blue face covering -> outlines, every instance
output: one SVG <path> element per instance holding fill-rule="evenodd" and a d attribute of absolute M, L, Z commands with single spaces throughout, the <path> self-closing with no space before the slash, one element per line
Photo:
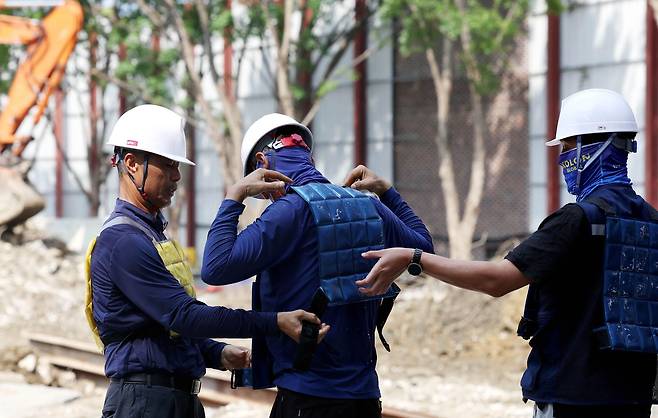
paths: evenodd
<path fill-rule="evenodd" d="M 616 135 L 612 134 L 608 141 L 582 146 L 579 138 L 578 145 L 575 149 L 560 154 L 559 163 L 562 167 L 567 189 L 570 194 L 576 195 L 578 203 L 584 199 L 599 186 L 610 184 L 631 184 L 627 171 L 627 164 L 628 152 L 613 145 Z"/>
<path fill-rule="evenodd" d="M 279 172 L 287 176 L 294 181 L 291 185 L 286 185 L 286 194 L 292 185 L 298 186 L 313 182 L 327 183 L 329 182 L 314 166 L 310 151 L 301 147 L 289 147 L 276 150 L 269 150 L 265 152 L 269 162 L 268 168 Z M 255 168 L 261 168 L 262 164 L 258 161 Z M 267 199 L 270 196 L 263 196 Z"/>

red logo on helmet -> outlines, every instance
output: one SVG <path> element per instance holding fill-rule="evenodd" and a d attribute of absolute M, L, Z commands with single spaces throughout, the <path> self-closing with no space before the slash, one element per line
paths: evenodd
<path fill-rule="evenodd" d="M 138 146 L 138 141 L 136 140 L 127 140 L 127 146 Z"/>

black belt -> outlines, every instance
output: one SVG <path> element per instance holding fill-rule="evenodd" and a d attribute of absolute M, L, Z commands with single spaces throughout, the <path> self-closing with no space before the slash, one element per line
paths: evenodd
<path fill-rule="evenodd" d="M 145 338 L 152 338 L 165 336 L 169 335 L 168 331 L 161 326 L 153 326 L 141 329 L 132 331 L 127 334 L 111 334 L 105 335 L 100 337 L 104 345 L 107 346 L 112 343 L 122 343 L 136 339 Z"/>
<path fill-rule="evenodd" d="M 121 383 L 144 384 L 148 385 L 161 386 L 177 389 L 191 394 L 196 395 L 200 392 L 201 386 L 201 379 L 196 379 L 188 378 L 165 374 L 151 373 L 153 374 L 137 373 L 120 378 L 111 378 L 111 382 Z"/>

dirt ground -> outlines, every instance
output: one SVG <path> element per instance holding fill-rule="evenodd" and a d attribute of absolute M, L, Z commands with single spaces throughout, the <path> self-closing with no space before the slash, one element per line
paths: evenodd
<path fill-rule="evenodd" d="M 461 416 L 471 418 L 530 417 L 532 408 L 522 402 L 519 382 L 527 354 L 527 344 L 515 335 L 516 323 L 521 313 L 525 294 L 521 292 L 498 299 L 453 289 L 430 279 L 408 279 L 401 281 L 402 292 L 398 298 L 384 330 L 385 335 L 392 349 L 389 354 L 377 340 L 378 369 L 383 404 L 394 408 L 427 413 L 444 418 Z M 248 307 L 250 295 L 249 283 L 226 287 L 213 293 L 204 293 L 201 297 L 208 303 L 236 307 Z"/>
<path fill-rule="evenodd" d="M 515 335 L 516 322 L 521 312 L 524 295 L 520 292 L 498 299 L 452 289 L 431 279 L 408 279 L 400 281 L 403 288 L 384 332 L 393 350 L 389 354 L 379 345 L 378 370 L 384 405 L 401 409 L 429 413 L 438 417 L 462 417 L 481 418 L 506 417 L 529 417 L 532 409 L 522 402 L 518 384 L 527 352 L 527 344 Z M 99 417 L 104 393 L 89 382 L 78 382 L 69 375 L 63 376 L 38 366 L 25 337 L 30 332 L 44 332 L 76 339 L 90 341 L 82 309 L 84 290 L 82 255 L 68 253 L 60 242 L 42 237 L 38 232 L 29 232 L 26 240 L 18 245 L 0 241 L 0 263 L 4 266 L 0 284 L 0 370 L 22 376 L 30 383 L 71 388 L 79 393 L 79 397 L 49 408 L 46 416 Z M 244 283 L 222 288 L 199 288 L 200 298 L 210 304 L 238 307 L 250 307 L 250 284 Z M 208 408 L 208 417 L 268 417 L 268 409 L 245 403 L 237 403 L 218 409 Z M 33 416 L 44 416 L 44 409 L 39 409 Z M 26 409 L 24 416 L 32 416 Z M 249 340 L 236 343 L 248 344 Z"/>

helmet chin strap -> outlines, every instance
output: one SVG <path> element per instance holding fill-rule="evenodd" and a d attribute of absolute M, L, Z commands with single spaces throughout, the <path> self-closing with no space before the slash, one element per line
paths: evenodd
<path fill-rule="evenodd" d="M 123 172 L 128 175 L 128 176 L 149 209 L 154 210 L 158 209 L 154 203 L 153 203 L 144 189 L 148 174 L 149 158 L 150 154 L 146 152 L 144 154 L 144 170 L 142 178 L 142 185 L 138 185 L 133 175 L 128 171 L 126 167 L 122 156 L 120 155 L 119 164 Z"/>

